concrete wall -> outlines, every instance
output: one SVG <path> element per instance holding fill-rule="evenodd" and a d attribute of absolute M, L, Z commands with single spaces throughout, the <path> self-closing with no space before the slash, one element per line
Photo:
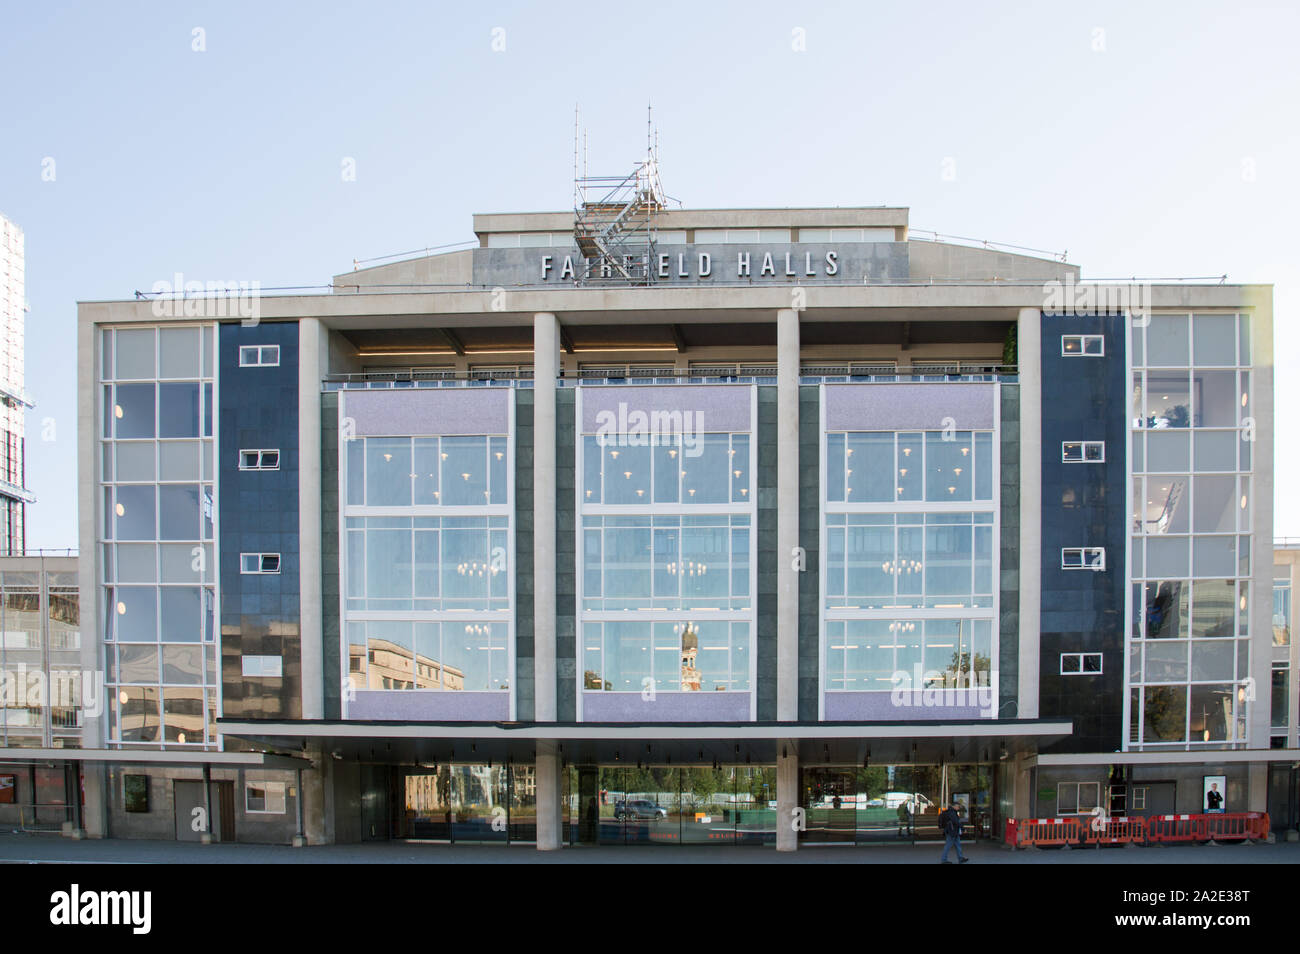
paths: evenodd
<path fill-rule="evenodd" d="M 999 623 L 998 628 L 999 651 L 998 668 L 998 718 L 1012 718 L 1016 717 L 1019 688 L 1019 650 L 1020 628 L 1019 601 L 1020 579 L 1020 430 L 1019 415 L 1020 391 L 1018 381 L 1004 381 L 1000 387 L 1000 541 Z"/>
<path fill-rule="evenodd" d="M 109 771 L 108 797 L 109 837 L 176 840 L 175 794 L 175 780 L 202 781 L 202 770 L 197 767 L 166 768 L 137 766 L 114 766 Z M 215 769 L 210 772 L 213 783 L 228 781 L 233 783 L 235 826 L 233 842 L 288 845 L 297 829 L 297 773 L 271 770 Z M 286 783 L 285 812 L 276 814 L 248 813 L 245 809 L 245 783 L 254 781 L 272 781 Z M 125 775 L 145 775 L 149 780 L 149 804 L 147 813 L 129 813 L 124 810 L 123 781 Z M 218 808 L 215 801 L 211 809 L 215 818 Z"/>
<path fill-rule="evenodd" d="M 776 622 L 777 554 L 775 545 L 777 505 L 776 387 L 760 385 L 757 390 L 757 484 L 758 504 L 757 509 L 756 578 L 757 582 L 755 634 L 757 709 L 757 721 L 775 721 L 777 717 L 777 635 Z"/>
<path fill-rule="evenodd" d="M 377 288 L 372 286 L 433 285 L 466 285 L 470 284 L 474 249 L 444 253 L 346 272 L 334 276 L 334 284 L 337 290 L 343 292 L 356 290 L 353 286 L 371 286 L 373 291 L 397 293 L 403 290 L 399 287 Z"/>
<path fill-rule="evenodd" d="M 576 529 L 575 522 L 576 494 L 575 391 L 571 387 L 556 390 L 556 542 L 554 564 L 544 569 L 556 574 L 556 684 L 557 719 L 562 722 L 576 720 L 577 661 L 576 638 Z"/>
<path fill-rule="evenodd" d="M 534 619 L 533 580 L 534 572 L 533 497 L 534 395 L 530 389 L 516 389 L 514 393 L 515 407 L 515 514 L 515 560 L 516 584 L 515 613 L 516 624 L 515 675 L 516 717 L 520 721 L 531 721 L 535 718 L 534 657 Z"/>
<path fill-rule="evenodd" d="M 913 281 L 944 280 L 951 281 L 962 280 L 973 281 L 997 279 L 1004 281 L 1079 279 L 1079 267 L 1052 260 L 966 246 L 924 241 L 912 241 L 908 243 L 910 256 L 910 273 Z"/>
<path fill-rule="evenodd" d="M 340 618 L 340 549 L 339 457 L 338 392 L 325 392 L 321 398 L 321 531 L 322 657 L 324 716 L 328 719 L 341 719 L 341 652 L 342 638 Z"/>
<path fill-rule="evenodd" d="M 804 571 L 799 578 L 798 673 L 799 721 L 816 722 L 819 714 L 820 662 L 820 477 L 819 463 L 822 438 L 819 386 L 813 385 L 799 387 L 799 545 L 804 551 L 806 562 Z M 777 553 L 777 559 L 788 561 L 794 558 L 790 554 Z"/>

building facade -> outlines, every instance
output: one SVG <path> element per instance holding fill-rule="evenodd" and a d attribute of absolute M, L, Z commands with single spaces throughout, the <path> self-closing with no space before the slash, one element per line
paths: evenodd
<path fill-rule="evenodd" d="M 866 842 L 932 835 L 936 804 L 957 797 L 986 837 L 1014 816 L 1198 811 L 1211 778 L 1234 810 L 1267 808 L 1271 766 L 1296 759 L 1294 734 L 1272 749 L 1274 645 L 1271 288 L 1224 284 L 1086 285 L 1066 262 L 909 238 L 906 209 L 657 211 L 638 253 L 611 255 L 571 212 L 476 216 L 477 247 L 338 275 L 330 294 L 257 298 L 252 309 L 220 297 L 80 304 L 81 595 L 89 617 L 84 665 L 105 671 L 108 706 L 85 725 L 88 832 L 320 842 L 391 838 L 560 844 Z"/>
<path fill-rule="evenodd" d="M 25 392 L 25 239 L 23 230 L 0 214 L 0 556 L 23 555 L 26 546 L 25 507 L 36 499 L 25 487 L 25 411 L 34 404 Z"/>

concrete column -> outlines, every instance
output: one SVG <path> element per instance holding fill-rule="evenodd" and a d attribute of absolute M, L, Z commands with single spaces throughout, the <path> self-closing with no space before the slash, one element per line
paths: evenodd
<path fill-rule="evenodd" d="M 1247 785 L 1248 812 L 1268 812 L 1268 788 L 1269 764 L 1265 762 L 1254 762 L 1248 764 Z"/>
<path fill-rule="evenodd" d="M 1024 308 L 1019 311 L 1017 326 L 1017 356 L 1020 384 L 1020 558 L 1018 696 L 1017 715 L 1023 719 L 1037 718 L 1039 711 L 1041 562 L 1041 526 L 1042 514 L 1041 483 L 1042 463 L 1041 310 L 1036 308 Z"/>
<path fill-rule="evenodd" d="M 799 394 L 800 334 L 798 311 L 783 309 L 777 313 L 777 671 L 777 721 L 797 721 L 799 714 L 798 598 L 800 573 L 794 566 L 794 553 L 799 544 Z"/>
<path fill-rule="evenodd" d="M 311 744 L 304 756 L 312 761 L 312 766 L 298 771 L 298 796 L 300 833 L 305 845 L 331 844 L 335 842 L 334 827 L 334 815 L 331 794 L 333 761 L 329 753 L 322 750 L 320 744 Z M 293 845 L 300 846 L 296 838 Z"/>
<path fill-rule="evenodd" d="M 563 843 L 562 828 L 561 795 L 562 791 L 561 760 L 555 741 L 544 740 L 537 742 L 536 767 L 536 828 L 537 850 L 546 851 L 561 849 Z"/>
<path fill-rule="evenodd" d="M 102 476 L 101 427 L 96 411 L 100 390 L 100 354 L 98 329 L 91 321 L 79 320 L 77 330 L 77 425 L 80 438 L 77 442 L 78 492 L 78 537 L 81 557 L 77 563 L 81 618 L 90 621 L 103 619 L 104 592 L 100 582 L 103 578 L 102 554 L 97 531 L 103 516 L 99 480 Z M 87 761 L 84 768 L 85 808 L 84 823 L 88 838 L 102 838 L 108 835 L 108 807 L 111 790 L 105 765 Z M 93 679 L 90 688 L 97 696 L 86 695 L 83 699 L 81 745 L 88 750 L 104 748 L 107 707 L 112 704 L 101 680 Z M 88 623 L 82 630 L 80 669 L 83 674 L 102 673 L 105 669 L 102 626 Z"/>
<path fill-rule="evenodd" d="M 1254 687 L 1255 702 L 1248 704 L 1247 717 L 1248 748 L 1269 749 L 1271 734 L 1272 626 L 1272 607 L 1275 447 L 1273 311 L 1271 290 L 1251 292 L 1250 326 L 1252 377 L 1248 416 L 1254 420 L 1252 459 L 1251 529 L 1252 533 L 1250 611 L 1251 633 L 1250 674 Z M 1264 769 L 1260 784 L 1262 807 L 1267 774 Z M 1255 801 L 1255 777 L 1252 765 L 1251 800 Z M 1290 680 L 1297 681 L 1297 671 L 1292 667 Z"/>
<path fill-rule="evenodd" d="M 776 753 L 777 771 L 776 847 L 778 851 L 796 851 L 799 843 L 795 820 L 795 810 L 798 805 L 799 774 L 798 743 L 794 740 L 778 740 Z"/>
<path fill-rule="evenodd" d="M 559 366 L 560 342 L 558 321 L 553 313 L 537 313 L 535 318 L 534 367 L 534 666 L 535 722 L 553 722 L 557 719 L 556 652 L 556 384 Z M 540 785 L 539 781 L 539 814 L 541 809 Z"/>
<path fill-rule="evenodd" d="M 321 410 L 320 391 L 322 372 L 321 352 L 323 335 L 318 318 L 304 318 L 299 321 L 299 354 L 298 385 L 300 582 L 300 646 L 302 670 L 301 693 L 302 719 L 322 719 L 324 715 L 321 540 L 321 450 L 320 427 Z"/>
<path fill-rule="evenodd" d="M 1026 760 L 1017 756 L 1012 769 L 1013 787 L 1013 817 L 1018 819 L 1031 817 L 1032 808 L 1032 772 Z"/>
<path fill-rule="evenodd" d="M 102 763 L 86 762 L 82 764 L 84 795 L 83 825 L 86 838 L 100 839 L 108 837 L 108 811 L 113 791 L 108 778 L 108 767 Z"/>

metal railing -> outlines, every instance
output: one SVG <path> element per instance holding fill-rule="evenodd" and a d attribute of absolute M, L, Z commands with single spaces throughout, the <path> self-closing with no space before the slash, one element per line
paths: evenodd
<path fill-rule="evenodd" d="M 412 388 L 510 387 L 533 388 L 533 369 L 474 370 L 466 373 L 442 371 L 428 375 L 405 370 L 333 374 L 322 378 L 322 391 Z M 1016 381 L 1018 371 L 1015 365 L 954 365 L 908 369 L 862 368 L 828 365 L 800 369 L 800 384 L 837 383 L 919 383 L 965 381 Z M 651 369 L 638 373 L 621 369 L 582 369 L 575 375 L 562 375 L 557 380 L 558 387 L 575 387 L 585 385 L 653 384 L 660 385 L 695 384 L 776 383 L 776 368 L 736 368 L 720 366 L 685 369 Z"/>

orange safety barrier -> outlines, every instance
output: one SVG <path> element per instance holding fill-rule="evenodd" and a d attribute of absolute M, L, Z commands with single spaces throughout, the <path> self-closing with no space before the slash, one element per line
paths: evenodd
<path fill-rule="evenodd" d="M 1095 817 L 1081 823 L 1082 838 L 1085 845 L 1144 844 L 1148 842 L 1148 829 L 1144 819 L 1137 817 L 1114 816 L 1105 818 Z"/>
<path fill-rule="evenodd" d="M 1205 820 L 1205 835 L 1210 841 L 1242 841 L 1260 839 L 1266 839 L 1269 827 L 1267 813 L 1230 813 L 1228 814 L 1209 814 L 1202 816 Z"/>
<path fill-rule="evenodd" d="M 1017 820 L 1014 829 L 1008 826 L 1008 834 L 1014 834 L 1013 847 L 1049 847 L 1058 846 L 1069 847 L 1080 843 L 1082 835 L 1080 820 L 1071 816 L 1067 818 L 1042 818 Z"/>
<path fill-rule="evenodd" d="M 1182 815 L 1152 815 L 1147 820 L 1147 828 L 1148 838 L 1151 843 L 1158 844 L 1184 842 L 1199 842 L 1205 840 L 1205 815 L 1194 814 Z"/>

